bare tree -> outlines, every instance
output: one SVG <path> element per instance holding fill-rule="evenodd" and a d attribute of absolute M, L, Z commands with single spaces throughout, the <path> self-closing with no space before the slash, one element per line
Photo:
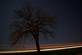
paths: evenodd
<path fill-rule="evenodd" d="M 30 33 L 31 33 L 33 38 L 34 38 L 36 45 L 36 47 L 39 54 L 40 52 L 39 39 L 39 34 L 42 33 L 45 35 L 50 34 L 51 37 L 52 35 L 52 31 L 50 31 L 44 27 L 50 27 L 54 29 L 55 27 L 56 21 L 56 17 L 50 16 L 50 14 L 44 10 L 39 8 L 33 9 L 32 6 L 28 6 L 30 5 L 27 6 L 15 11 L 16 15 L 16 17 L 15 21 L 10 24 L 11 30 L 12 30 L 11 35 L 12 41 L 12 45 L 14 45 L 18 42 L 16 41 L 20 41 L 18 40 L 25 35 L 28 35 Z M 28 36 L 24 36 L 26 37 Z"/>

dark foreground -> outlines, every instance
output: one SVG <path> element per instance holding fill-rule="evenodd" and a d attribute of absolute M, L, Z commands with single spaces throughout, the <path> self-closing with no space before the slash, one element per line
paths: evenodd
<path fill-rule="evenodd" d="M 66 49 L 62 50 L 50 51 L 45 51 L 40 53 L 40 55 L 82 55 L 82 48 L 74 48 L 72 49 Z M 32 52 L 30 53 L 16 53 L 4 54 L 0 54 L 1 55 L 39 55 L 35 53 L 37 52 Z"/>

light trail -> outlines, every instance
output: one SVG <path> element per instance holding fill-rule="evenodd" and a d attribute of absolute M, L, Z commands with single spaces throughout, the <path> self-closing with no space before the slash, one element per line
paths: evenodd
<path fill-rule="evenodd" d="M 15 50 L 17 51 L 0 51 L 0 54 L 13 53 L 23 53 L 32 52 L 36 52 L 38 50 L 19 50 L 21 51 Z M 42 49 L 39 51 L 49 51 L 58 50 L 69 49 L 82 47 L 82 46 L 76 46 L 74 47 L 69 47 L 59 48 L 47 49 Z"/>

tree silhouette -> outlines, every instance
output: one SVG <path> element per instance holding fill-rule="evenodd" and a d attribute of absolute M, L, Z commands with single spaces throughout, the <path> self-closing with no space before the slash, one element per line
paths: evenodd
<path fill-rule="evenodd" d="M 11 33 L 12 42 L 12 46 L 16 44 L 17 42 L 17 40 L 18 42 L 20 38 L 24 36 L 27 37 L 29 37 L 25 35 L 28 35 L 30 32 L 32 35 L 34 40 L 35 40 L 37 50 L 38 54 L 40 52 L 39 39 L 39 34 L 42 33 L 45 35 L 50 34 L 51 37 L 52 35 L 52 31 L 49 30 L 44 27 L 52 27 L 49 29 L 54 28 L 55 28 L 56 21 L 56 17 L 50 16 L 51 15 L 47 12 L 45 12 L 47 11 L 39 8 L 35 8 L 35 9 L 31 7 L 33 6 L 28 5 L 24 7 L 18 10 L 15 10 L 16 18 L 14 21 L 15 22 L 10 23 L 10 27 L 11 29 L 9 30 L 13 31 Z M 46 35 L 45 37 L 47 37 Z"/>

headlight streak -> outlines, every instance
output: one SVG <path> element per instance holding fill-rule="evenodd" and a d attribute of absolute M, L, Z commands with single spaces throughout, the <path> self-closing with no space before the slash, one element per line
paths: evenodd
<path fill-rule="evenodd" d="M 17 50 L 15 51 L 0 51 L 0 54 L 13 53 L 21 53 L 32 52 L 36 52 L 38 50 L 19 50 L 21 51 Z M 58 50 L 69 49 L 82 47 L 82 46 L 76 46 L 74 47 L 69 47 L 59 48 L 47 49 L 42 49 L 39 51 L 49 51 Z"/>

